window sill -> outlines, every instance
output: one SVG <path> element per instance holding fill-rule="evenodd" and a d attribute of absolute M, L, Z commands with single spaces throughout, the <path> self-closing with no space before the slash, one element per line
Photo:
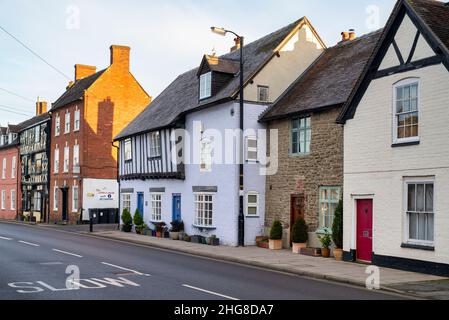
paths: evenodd
<path fill-rule="evenodd" d="M 308 157 L 312 154 L 308 153 L 300 154 L 296 154 L 290 153 L 290 157 L 295 158 L 303 158 Z"/>
<path fill-rule="evenodd" d="M 214 226 L 205 226 L 195 225 L 196 224 L 192 225 L 195 228 L 205 230 L 215 230 L 218 228 Z"/>
<path fill-rule="evenodd" d="M 245 217 L 248 219 L 257 219 L 261 218 L 260 215 L 246 215 Z"/>
<path fill-rule="evenodd" d="M 155 224 L 159 224 L 164 222 L 165 221 L 159 220 L 160 221 L 154 220 L 150 220 L 150 223 Z"/>
<path fill-rule="evenodd" d="M 401 246 L 401 248 L 409 249 L 413 249 L 427 251 L 435 251 L 435 247 L 430 245 L 417 244 L 407 243 L 403 243 Z"/>
<path fill-rule="evenodd" d="M 148 159 L 149 161 L 162 160 L 162 156 L 157 156 L 153 157 L 148 157 Z"/>
<path fill-rule="evenodd" d="M 408 141 L 400 142 L 396 142 L 392 144 L 392 148 L 403 147 L 419 145 L 420 144 L 420 140 L 415 140 L 417 141 Z"/>

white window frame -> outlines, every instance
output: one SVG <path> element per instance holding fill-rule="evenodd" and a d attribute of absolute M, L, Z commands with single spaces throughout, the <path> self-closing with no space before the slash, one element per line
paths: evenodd
<path fill-rule="evenodd" d="M 32 200 L 33 204 L 33 210 L 36 211 L 41 211 L 42 207 L 42 193 L 37 191 L 36 190 L 33 194 Z M 35 205 L 38 203 L 40 205 Z"/>
<path fill-rule="evenodd" d="M 6 190 L 2 190 L 1 193 L 1 210 L 6 210 Z"/>
<path fill-rule="evenodd" d="M 2 165 L 2 179 L 4 180 L 6 179 L 7 165 L 7 159 L 5 158 L 3 158 Z"/>
<path fill-rule="evenodd" d="M 246 198 L 245 215 L 248 217 L 260 217 L 260 195 L 258 192 L 252 191 L 253 192 L 249 192 L 246 194 Z M 256 203 L 250 203 L 249 201 L 249 197 L 251 196 L 256 196 L 257 198 L 257 199 Z M 249 208 L 256 208 L 256 212 L 258 212 L 254 215 L 249 213 Z"/>
<path fill-rule="evenodd" d="M 420 137 L 421 129 L 420 131 L 421 109 L 420 111 L 421 97 L 420 90 L 421 86 L 419 78 L 407 78 L 396 82 L 393 86 L 393 103 L 392 101 L 393 109 L 393 144 L 399 144 L 419 142 L 420 141 Z M 397 104 L 396 106 L 397 98 L 397 88 L 413 85 L 414 84 L 418 84 L 417 95 L 417 102 L 418 124 L 418 136 L 416 137 L 405 138 L 399 139 L 398 136 L 398 121 Z"/>
<path fill-rule="evenodd" d="M 68 110 L 65 115 L 64 129 L 65 127 L 64 132 L 65 134 L 69 134 L 70 133 L 71 125 L 71 114 Z"/>
<path fill-rule="evenodd" d="M 39 143 L 41 139 L 41 129 L 40 125 L 39 125 L 35 127 L 35 141 L 33 142 L 38 143 Z"/>
<path fill-rule="evenodd" d="M 14 179 L 16 178 L 17 162 L 17 157 L 15 156 L 13 156 L 12 161 L 11 174 L 11 178 Z"/>
<path fill-rule="evenodd" d="M 194 193 L 194 226 L 201 228 L 214 228 L 214 221 L 215 193 L 200 192 L 202 193 Z M 206 204 L 212 204 L 211 217 L 206 219 L 205 214 L 206 212 L 204 208 Z M 206 201 L 205 197 L 211 197 L 211 201 Z M 206 223 L 205 224 L 206 220 L 210 220 L 210 223 Z M 200 200 L 199 197 L 203 197 L 203 200 Z M 200 212 L 201 207 L 204 209 Z"/>
<path fill-rule="evenodd" d="M 16 210 L 16 191 L 14 190 L 10 190 L 10 198 L 11 196 L 10 200 L 11 204 L 10 202 L 10 209 L 12 210 Z"/>
<path fill-rule="evenodd" d="M 122 210 L 127 209 L 131 214 L 131 209 L 132 193 L 122 193 Z M 126 206 L 125 204 L 126 202 Z"/>
<path fill-rule="evenodd" d="M 202 100 L 208 98 L 212 96 L 212 72 L 207 72 L 209 73 L 201 74 L 200 78 L 199 99 Z"/>
<path fill-rule="evenodd" d="M 79 145 L 76 141 L 76 143 L 73 148 L 73 170 L 74 172 L 76 168 L 79 167 L 80 164 L 79 159 Z"/>
<path fill-rule="evenodd" d="M 60 136 L 61 122 L 61 118 L 59 114 L 57 114 L 55 120 L 55 136 Z"/>
<path fill-rule="evenodd" d="M 60 154 L 60 151 L 58 147 L 56 147 L 54 154 L 54 166 L 53 170 L 55 174 L 59 173 Z"/>
<path fill-rule="evenodd" d="M 435 246 L 436 226 L 435 222 L 437 209 L 436 208 L 436 185 L 434 177 L 430 177 L 426 178 L 404 178 L 403 205 L 403 229 L 403 239 L 405 244 L 414 245 L 433 248 Z M 410 239 L 410 235 L 409 233 L 410 229 L 408 207 L 408 186 L 411 184 L 433 184 L 433 213 L 427 212 L 422 212 L 428 214 L 433 214 L 434 226 L 434 241 L 427 241 L 414 239 Z M 425 192 L 424 195 L 425 198 Z"/>
<path fill-rule="evenodd" d="M 74 132 L 78 132 L 80 129 L 80 111 L 77 106 L 77 108 L 74 112 Z"/>
<path fill-rule="evenodd" d="M 59 190 L 58 186 L 54 186 L 53 203 L 53 209 L 54 211 L 58 211 L 59 207 Z"/>
<path fill-rule="evenodd" d="M 259 145 L 257 136 L 248 136 L 245 138 L 246 150 L 246 161 L 249 162 L 257 163 L 259 161 L 258 152 L 258 145 Z M 250 141 L 255 141 L 256 143 L 256 147 L 250 147 L 249 144 Z M 256 158 L 250 158 L 249 154 L 251 153 L 249 152 L 255 152 L 256 154 Z"/>
<path fill-rule="evenodd" d="M 311 149 L 313 137 L 312 125 L 312 118 L 310 115 L 305 117 L 295 118 L 291 120 L 290 141 L 290 154 L 293 156 L 306 156 L 311 154 Z M 299 151 L 293 153 L 293 148 L 294 146 L 293 141 L 293 137 L 296 133 L 298 141 L 297 143 Z M 298 121 L 298 128 L 294 128 L 293 125 L 294 121 Z M 301 134 L 303 134 L 305 138 L 301 139 Z M 310 139 L 307 138 L 310 133 Z M 309 123 L 309 125 L 306 124 Z"/>
<path fill-rule="evenodd" d="M 150 194 L 151 212 L 151 222 L 156 223 L 162 222 L 162 211 L 163 197 L 163 193 L 152 193 Z"/>
<path fill-rule="evenodd" d="M 150 147 L 149 145 L 150 153 L 150 158 L 157 158 L 161 157 L 162 152 L 161 145 L 161 137 L 160 132 L 153 132 L 149 134 L 149 139 Z"/>
<path fill-rule="evenodd" d="M 64 148 L 64 158 L 63 169 L 63 173 L 67 173 L 69 172 L 70 164 L 70 149 L 68 145 Z"/>
<path fill-rule="evenodd" d="M 269 102 L 270 96 L 270 87 L 268 86 L 263 85 L 259 85 L 257 88 L 258 100 L 258 102 L 262 102 L 265 103 Z M 266 99 L 262 99 L 261 93 L 262 95 L 262 90 L 266 90 Z"/>
<path fill-rule="evenodd" d="M 319 219 L 319 229 L 322 231 L 326 229 L 331 230 L 333 226 L 333 222 L 335 217 L 335 210 L 333 214 L 330 211 L 330 205 L 334 203 L 336 209 L 341 199 L 342 195 L 342 188 L 338 186 L 321 186 L 319 189 L 318 201 Z M 322 209 L 322 204 L 325 203 L 329 205 L 328 210 L 328 214 L 323 214 Z M 329 193 L 329 199 L 323 199 L 321 196 L 323 190 L 327 190 Z M 332 199 L 330 198 L 333 191 L 338 191 L 338 199 Z M 327 221 L 326 217 L 328 217 L 331 222 L 329 226 L 326 226 L 326 221 Z"/>
<path fill-rule="evenodd" d="M 79 210 L 79 187 L 76 185 L 75 184 L 72 188 L 72 213 L 77 213 Z M 76 195 L 76 200 L 75 197 L 75 193 Z M 76 194 L 75 192 L 76 190 Z"/>
<path fill-rule="evenodd" d="M 132 161 L 133 157 L 132 156 L 132 139 L 126 139 L 124 142 L 124 159 L 127 163 L 127 161 Z"/>
<path fill-rule="evenodd" d="M 213 159 L 212 152 L 213 154 L 212 142 L 208 139 L 203 139 L 200 143 L 200 172 L 203 173 L 207 173 L 212 172 L 212 167 Z"/>

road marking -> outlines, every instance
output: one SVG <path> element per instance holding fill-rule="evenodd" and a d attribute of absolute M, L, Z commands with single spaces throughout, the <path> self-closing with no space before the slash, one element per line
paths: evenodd
<path fill-rule="evenodd" d="M 20 243 L 31 246 L 36 247 L 40 247 L 40 245 L 24 241 L 17 241 Z"/>
<path fill-rule="evenodd" d="M 13 240 L 13 239 L 5 237 L 1 237 L 0 235 L 0 240 L 4 240 L 9 241 Z"/>
<path fill-rule="evenodd" d="M 190 289 L 195 290 L 206 293 L 217 296 L 231 300 L 237 301 L 241 299 L 239 299 L 235 298 L 221 294 L 214 292 L 199 288 L 184 284 L 184 285 L 182 286 Z"/>
<path fill-rule="evenodd" d="M 53 251 L 64 254 L 80 258 L 84 258 L 80 255 L 79 255 L 72 253 L 56 249 L 52 249 Z"/>
<path fill-rule="evenodd" d="M 108 263 L 104 262 L 101 263 L 104 265 L 106 265 L 115 268 L 125 271 L 131 272 L 131 273 L 142 276 L 151 277 L 151 275 L 142 273 L 138 271 L 122 267 Z"/>

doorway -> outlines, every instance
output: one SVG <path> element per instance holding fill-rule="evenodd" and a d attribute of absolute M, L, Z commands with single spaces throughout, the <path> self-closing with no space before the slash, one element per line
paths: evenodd
<path fill-rule="evenodd" d="M 298 220 L 302 218 L 303 219 L 305 219 L 305 203 L 304 198 L 305 200 L 304 194 L 300 194 L 298 195 L 292 195 L 291 198 L 291 208 L 290 229 L 290 245 L 292 242 L 292 231 L 293 227 Z"/>
<path fill-rule="evenodd" d="M 144 193 L 138 193 L 137 196 L 137 207 L 143 219 L 144 219 Z"/>
<path fill-rule="evenodd" d="M 181 222 L 182 220 L 181 199 L 181 195 L 177 194 L 173 195 L 173 204 L 172 221 L 176 221 Z"/>
<path fill-rule="evenodd" d="M 363 262 L 371 263 L 373 256 L 373 202 L 372 198 L 367 200 L 357 200 L 357 260 Z"/>
<path fill-rule="evenodd" d="M 69 221 L 68 210 L 68 188 L 63 188 L 61 189 L 62 195 L 62 221 Z"/>

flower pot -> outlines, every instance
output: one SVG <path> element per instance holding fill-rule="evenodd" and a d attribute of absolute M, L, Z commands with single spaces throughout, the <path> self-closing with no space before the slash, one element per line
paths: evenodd
<path fill-rule="evenodd" d="M 126 233 L 130 233 L 132 230 L 132 225 L 123 225 L 122 227 L 122 231 Z"/>
<path fill-rule="evenodd" d="M 271 240 L 270 238 L 269 243 L 269 249 L 272 250 L 282 250 L 283 248 L 283 241 L 281 240 Z"/>
<path fill-rule="evenodd" d="M 179 235 L 178 240 L 183 241 L 185 237 L 185 236 L 184 232 L 180 232 Z"/>
<path fill-rule="evenodd" d="M 170 238 L 173 240 L 179 240 L 180 236 L 180 233 L 178 232 L 170 232 Z"/>
<path fill-rule="evenodd" d="M 300 253 L 302 249 L 306 249 L 307 247 L 307 243 L 293 243 L 292 246 L 292 252 L 296 254 L 300 254 Z"/>
<path fill-rule="evenodd" d="M 156 231 L 156 237 L 158 238 L 162 238 L 162 232 L 158 231 Z"/>
<path fill-rule="evenodd" d="M 328 248 L 323 248 L 321 249 L 322 257 L 325 258 L 329 258 L 330 256 L 330 249 Z"/>
<path fill-rule="evenodd" d="M 343 261 L 343 250 L 341 249 L 334 249 L 333 252 L 334 256 L 337 261 Z"/>

